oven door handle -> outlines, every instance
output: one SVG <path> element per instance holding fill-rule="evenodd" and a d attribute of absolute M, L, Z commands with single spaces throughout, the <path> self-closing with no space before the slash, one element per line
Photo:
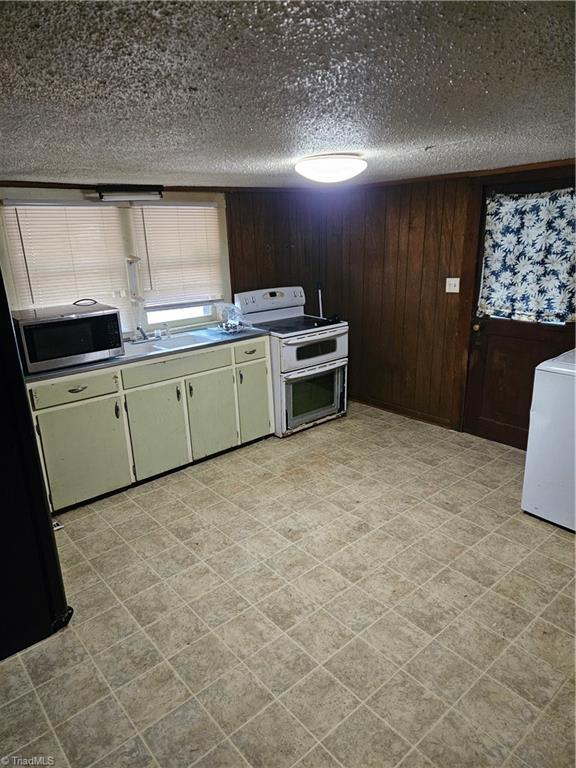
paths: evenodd
<path fill-rule="evenodd" d="M 289 381 L 321 375 L 334 370 L 347 368 L 348 363 L 348 359 L 340 359 L 326 364 L 283 374 L 281 374 L 281 378 L 285 381 L 289 382 Z"/>
<path fill-rule="evenodd" d="M 340 337 L 348 334 L 348 329 L 335 333 L 327 333 L 321 336 L 317 336 L 313 338 L 305 339 L 307 338 L 299 338 L 287 340 L 282 340 L 282 346 L 304 346 L 308 343 L 311 344 L 321 340 Z"/>

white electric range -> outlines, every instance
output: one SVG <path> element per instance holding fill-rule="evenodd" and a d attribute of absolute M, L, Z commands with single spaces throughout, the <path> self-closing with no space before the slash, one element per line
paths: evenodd
<path fill-rule="evenodd" d="M 245 320 L 270 333 L 275 423 L 275 434 L 280 437 L 345 414 L 347 407 L 348 325 L 343 320 L 304 315 L 305 295 L 302 287 L 283 287 L 252 291 L 235 294 L 235 304 L 242 312 Z"/>

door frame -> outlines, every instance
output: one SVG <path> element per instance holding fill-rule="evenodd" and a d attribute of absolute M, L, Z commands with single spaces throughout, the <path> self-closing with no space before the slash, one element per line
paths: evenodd
<path fill-rule="evenodd" d="M 462 322 L 467 324 L 466 334 L 467 342 L 464 381 L 458 430 L 472 433 L 473 421 L 472 404 L 476 390 L 473 381 L 473 374 L 480 361 L 474 354 L 474 339 L 472 327 L 477 319 L 476 309 L 478 304 L 483 268 L 483 256 L 486 221 L 486 204 L 488 195 L 493 192 L 522 193 L 533 193 L 560 189 L 566 186 L 574 187 L 575 183 L 574 173 L 575 167 L 573 161 L 562 166 L 535 170 L 530 172 L 513 173 L 500 176 L 497 180 L 493 177 L 480 178 L 477 191 L 481 196 L 480 213 L 474 270 L 474 285 L 470 307 L 462 306 Z"/>

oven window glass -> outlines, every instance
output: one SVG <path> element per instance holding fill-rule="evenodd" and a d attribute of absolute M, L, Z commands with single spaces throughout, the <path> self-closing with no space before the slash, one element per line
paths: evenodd
<path fill-rule="evenodd" d="M 328 339 L 300 346 L 296 350 L 296 360 L 304 360 L 322 356 L 336 351 L 337 347 L 337 339 Z"/>
<path fill-rule="evenodd" d="M 306 414 L 329 408 L 334 404 L 334 372 L 329 373 L 292 383 L 292 417 L 297 418 Z"/>

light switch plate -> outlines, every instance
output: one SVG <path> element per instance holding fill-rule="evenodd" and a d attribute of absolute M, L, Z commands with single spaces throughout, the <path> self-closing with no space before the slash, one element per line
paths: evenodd
<path fill-rule="evenodd" d="M 454 277 L 446 278 L 446 290 L 445 288 L 446 293 L 459 293 L 460 289 L 460 278 Z"/>

